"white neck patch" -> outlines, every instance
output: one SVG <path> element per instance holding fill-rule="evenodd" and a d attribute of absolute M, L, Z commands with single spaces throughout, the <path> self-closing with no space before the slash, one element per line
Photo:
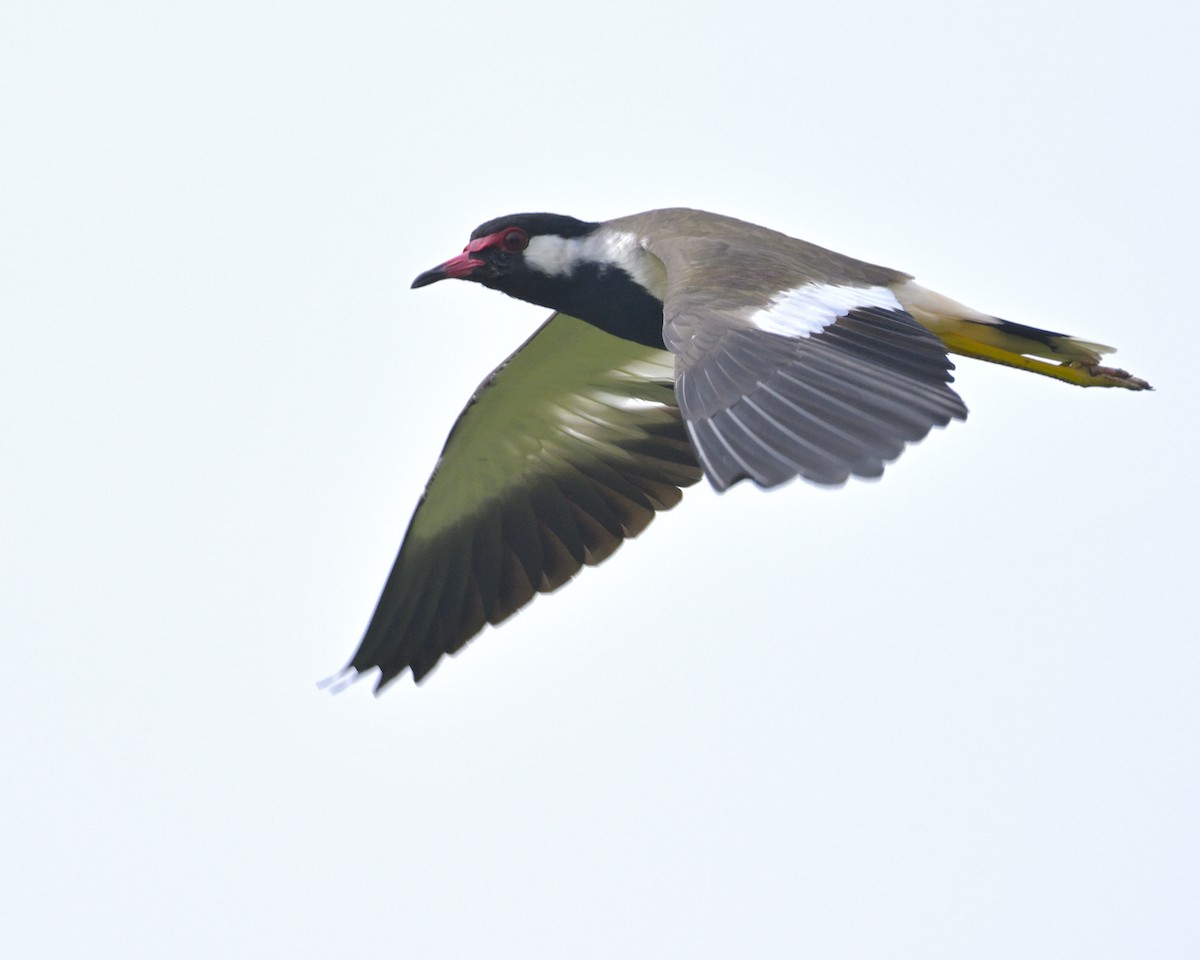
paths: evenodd
<path fill-rule="evenodd" d="M 586 236 L 577 238 L 565 238 L 553 235 L 532 236 L 523 255 L 529 267 L 551 276 L 569 276 L 583 263 L 595 263 L 602 267 L 619 268 L 657 299 L 664 300 L 666 289 L 666 272 L 661 262 L 641 246 L 635 234 L 601 228 Z"/>

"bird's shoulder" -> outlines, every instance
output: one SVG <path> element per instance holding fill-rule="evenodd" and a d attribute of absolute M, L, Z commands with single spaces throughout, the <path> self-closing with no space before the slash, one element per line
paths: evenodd
<path fill-rule="evenodd" d="M 670 284 L 677 290 L 704 288 L 719 290 L 727 296 L 738 291 L 755 296 L 771 296 L 812 283 L 891 287 L 911 279 L 909 273 L 861 260 L 772 229 L 724 215 L 688 208 L 677 207 L 653 210 L 609 221 L 607 226 L 614 231 L 636 235 L 641 246 L 664 262 Z"/>

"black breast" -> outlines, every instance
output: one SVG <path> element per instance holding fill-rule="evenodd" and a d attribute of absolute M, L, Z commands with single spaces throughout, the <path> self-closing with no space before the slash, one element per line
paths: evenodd
<path fill-rule="evenodd" d="M 535 270 L 524 270 L 518 274 L 511 274 L 495 286 L 512 296 L 568 314 L 624 339 L 665 350 L 663 335 L 663 304 L 620 268 L 606 264 L 583 262 L 571 274 L 550 276 Z"/>

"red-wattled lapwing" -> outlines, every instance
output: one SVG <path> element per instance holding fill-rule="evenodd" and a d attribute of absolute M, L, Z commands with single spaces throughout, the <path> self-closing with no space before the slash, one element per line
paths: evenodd
<path fill-rule="evenodd" d="M 856 260 L 762 227 L 701 211 L 667 208 L 597 224 L 552 214 L 519 214 L 489 221 L 476 229 L 462 254 L 415 278 L 414 289 L 448 278 L 469 280 L 555 311 L 533 336 L 486 378 L 457 419 L 416 511 L 361 644 L 346 670 L 358 675 L 378 666 L 380 689 L 408 667 L 417 681 L 489 624 L 499 623 L 534 598 L 564 584 L 586 564 L 597 564 L 681 498 L 681 489 L 706 476 L 718 491 L 747 478 L 767 489 L 799 476 L 819 484 L 842 484 L 849 476 L 874 477 L 910 443 L 968 412 L 951 384 L 949 352 L 1015 367 L 1079 385 L 1149 389 L 1146 382 L 1098 363 L 1108 347 L 985 315 L 920 286 L 906 273 Z"/>

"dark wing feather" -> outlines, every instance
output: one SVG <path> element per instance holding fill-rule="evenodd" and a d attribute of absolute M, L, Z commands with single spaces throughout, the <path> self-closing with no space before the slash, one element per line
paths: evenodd
<path fill-rule="evenodd" d="M 718 490 L 747 477 L 764 487 L 772 487 L 799 475 L 816 483 L 839 484 L 851 476 L 874 477 L 910 443 L 925 437 L 931 427 L 966 415 L 960 399 L 947 385 L 949 364 L 936 342 L 916 351 L 879 352 L 873 344 L 838 337 L 839 319 L 826 333 L 793 339 L 756 330 L 730 328 L 711 349 L 680 362 L 676 391 L 703 466 Z M 896 324 L 914 323 L 901 314 L 890 321 Z M 843 319 L 850 324 L 861 318 L 856 310 Z"/>
<path fill-rule="evenodd" d="M 587 564 L 597 564 L 649 524 L 657 511 L 670 508 L 701 475 L 672 391 L 672 358 L 668 353 L 617 338 L 569 316 L 556 314 L 484 382 L 457 420 L 411 522 L 368 629 L 347 669 L 361 673 L 379 667 L 379 689 L 408 668 L 419 681 L 444 654 L 456 652 L 488 623 L 499 623 L 541 593 L 557 589 Z"/>

